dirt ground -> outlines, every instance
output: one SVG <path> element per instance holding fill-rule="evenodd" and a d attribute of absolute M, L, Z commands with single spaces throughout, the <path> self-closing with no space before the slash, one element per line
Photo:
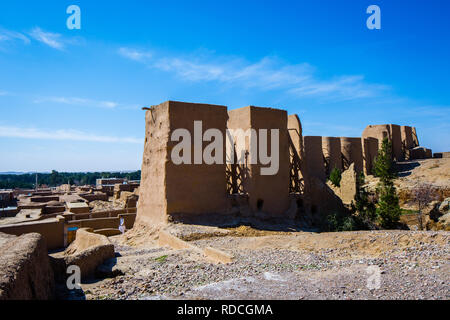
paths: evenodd
<path fill-rule="evenodd" d="M 122 209 L 124 208 L 124 204 L 120 202 L 116 201 L 106 201 L 96 200 L 90 202 L 89 205 L 91 212 L 107 211 L 114 210 Z"/>
<path fill-rule="evenodd" d="M 399 179 L 395 182 L 401 187 L 407 187 L 413 185 L 418 182 L 427 183 L 442 187 L 450 187 L 450 158 L 443 158 L 439 159 L 428 159 L 405 162 L 399 164 Z"/>
<path fill-rule="evenodd" d="M 1 218 L 0 221 L 0 225 L 6 225 L 19 223 L 26 222 L 36 221 L 41 219 L 42 217 L 41 213 L 41 209 L 23 209 L 14 217 Z"/>
<path fill-rule="evenodd" d="M 328 233 L 305 232 L 289 228 L 272 231 L 262 228 L 243 226 L 236 228 L 219 228 L 203 226 L 174 224 L 169 227 L 171 233 L 199 248 L 212 247 L 233 255 L 233 262 L 228 264 L 211 263 L 197 251 L 188 249 L 178 250 L 158 246 L 157 233 L 152 230 L 129 231 L 126 235 L 111 238 L 115 245 L 117 257 L 109 266 L 120 276 L 104 279 L 93 279 L 82 285 L 83 290 L 70 297 L 76 299 L 300 299 L 450 299 L 450 233 L 445 231 L 367 231 Z M 408 198 L 419 181 L 434 184 L 445 196 L 450 184 L 450 159 L 429 159 L 398 163 L 399 177 L 395 182 L 402 195 L 406 207 L 413 208 Z M 365 178 L 369 186 L 376 187 L 377 179 L 370 176 Z"/>
<path fill-rule="evenodd" d="M 418 210 L 417 205 L 414 201 L 414 197 L 413 192 L 414 188 L 423 183 L 432 185 L 435 189 L 436 201 L 442 201 L 446 198 L 450 197 L 450 158 L 444 158 L 440 159 L 429 159 L 399 162 L 396 167 L 398 171 L 398 178 L 393 181 L 399 195 L 401 208 L 412 210 Z M 369 190 L 374 191 L 376 188 L 379 179 L 372 176 L 368 176 L 365 178 Z"/>
<path fill-rule="evenodd" d="M 444 231 L 375 231 L 328 233 L 262 231 L 247 227 L 224 229 L 201 227 L 203 236 L 189 242 L 200 248 L 208 246 L 222 250 L 234 256 L 233 262 L 229 264 L 216 264 L 208 262 L 201 254 L 192 250 L 173 250 L 167 247 L 159 247 L 154 239 L 132 245 L 122 236 L 112 238 L 119 254 L 113 267 L 123 274 L 111 279 L 95 280 L 82 284 L 83 292 L 74 298 L 95 299 L 291 299 L 450 299 L 449 233 Z M 209 232 L 205 232 L 205 228 L 210 228 Z"/>

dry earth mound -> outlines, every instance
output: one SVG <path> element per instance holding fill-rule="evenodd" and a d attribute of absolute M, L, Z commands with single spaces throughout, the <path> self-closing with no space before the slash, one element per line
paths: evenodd
<path fill-rule="evenodd" d="M 68 266 L 75 265 L 80 268 L 82 279 L 88 278 L 94 274 L 98 266 L 107 260 L 115 257 L 115 253 L 114 246 L 106 236 L 99 234 L 92 233 L 88 228 L 77 229 L 76 238 L 64 252 L 57 253 L 52 255 L 55 270 L 60 277 L 65 274 L 65 271 Z"/>
<path fill-rule="evenodd" d="M 44 300 L 54 298 L 54 275 L 50 265 L 45 242 L 41 235 L 36 233 L 25 234 L 19 237 L 0 233 L 0 300 L 26 300 L 33 299 Z"/>

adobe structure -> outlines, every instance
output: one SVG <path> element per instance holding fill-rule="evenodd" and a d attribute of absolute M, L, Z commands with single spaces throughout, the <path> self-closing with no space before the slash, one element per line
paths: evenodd
<path fill-rule="evenodd" d="M 341 148 L 341 143 L 340 138 L 334 137 L 322 137 L 322 145 L 324 158 L 326 166 L 326 170 L 325 170 L 327 177 L 333 169 L 337 169 L 342 170 L 343 168 Z"/>
<path fill-rule="evenodd" d="M 136 226 L 157 226 L 166 224 L 171 221 L 202 223 L 208 218 L 247 217 L 267 219 L 282 218 L 298 218 L 302 215 L 309 215 L 312 219 L 331 210 L 338 210 L 343 206 L 342 199 L 326 184 L 330 173 L 335 168 L 342 170 L 350 168 L 357 173 L 372 174 L 374 161 L 384 138 L 388 138 L 392 143 L 394 160 L 413 159 L 418 143 L 416 128 L 391 124 L 381 125 L 369 125 L 360 137 L 337 137 L 303 136 L 299 115 L 289 115 L 284 110 L 251 106 L 228 111 L 225 106 L 168 101 L 146 109 L 146 132 L 142 168 L 141 183 L 136 221 Z M 266 163 L 254 161 L 255 152 L 264 142 L 267 146 L 267 156 L 278 155 L 278 169 L 275 174 L 263 175 L 262 171 L 270 166 Z M 211 147 L 212 141 L 226 152 L 214 152 L 214 163 L 208 164 L 201 160 L 202 153 Z M 181 129 L 194 138 L 180 154 L 180 144 L 184 144 L 177 129 Z M 192 159 L 191 163 L 174 163 L 172 155 L 175 151 L 184 159 Z M 223 139 L 202 136 L 209 129 L 214 129 Z M 423 158 L 430 154 L 431 150 L 424 149 Z M 244 133 L 244 139 L 239 140 L 237 132 Z M 278 137 L 273 136 L 272 129 L 278 129 Z M 275 147 L 273 138 L 278 138 L 278 149 Z"/>
<path fill-rule="evenodd" d="M 388 138 L 392 144 L 393 154 L 394 160 L 400 161 L 405 160 L 409 160 L 431 158 L 432 150 L 421 147 L 416 151 L 419 146 L 419 141 L 415 127 L 394 125 L 392 124 L 387 124 L 385 125 L 370 125 L 365 128 L 362 135 L 363 138 L 373 138 L 377 139 L 380 147 L 384 138 Z M 422 153 L 422 148 L 424 149 Z"/>
<path fill-rule="evenodd" d="M 362 146 L 362 142 L 361 138 L 357 137 L 340 137 L 341 147 L 341 151 L 343 162 L 343 167 L 345 170 L 349 168 L 350 164 L 355 163 L 355 169 L 358 173 L 363 171 L 363 159 Z"/>
<path fill-rule="evenodd" d="M 141 178 L 140 194 L 145 196 L 139 200 L 138 209 L 142 213 L 137 216 L 136 222 L 150 225 L 166 223 L 170 216 L 185 215 L 217 214 L 225 212 L 227 208 L 227 188 L 225 154 L 222 155 L 222 164 L 184 164 L 176 165 L 171 160 L 171 151 L 177 143 L 171 140 L 174 130 L 179 128 L 188 130 L 190 134 L 194 137 L 194 121 L 202 121 L 203 131 L 212 128 L 219 130 L 225 138 L 228 117 L 227 108 L 223 106 L 166 101 L 146 112 L 146 131 Z M 193 144 L 188 145 L 193 156 L 198 147 Z M 206 145 L 202 140 L 199 147 L 203 149 Z M 222 146 L 225 150 L 225 140 Z"/>
<path fill-rule="evenodd" d="M 233 137 L 234 146 L 228 146 L 227 153 L 241 155 L 249 150 L 249 146 L 253 143 L 259 143 L 258 147 L 260 148 L 262 136 L 260 129 L 266 130 L 279 129 L 279 161 L 280 165 L 276 174 L 272 175 L 264 175 L 260 174 L 261 170 L 264 166 L 260 162 L 239 165 L 241 174 L 237 183 L 242 185 L 241 192 L 248 195 L 248 202 L 251 212 L 269 212 L 274 215 L 281 216 L 289 209 L 289 148 L 288 119 L 287 112 L 282 110 L 249 106 L 244 108 L 228 111 L 228 117 L 227 129 L 241 130 L 247 133 L 249 129 L 256 129 L 255 136 L 250 135 L 248 143 L 239 143 L 237 136 Z M 272 139 L 268 136 L 267 141 L 268 155 L 273 153 Z M 228 181 L 232 183 L 235 177 L 231 176 Z M 233 153 L 229 148 L 234 148 Z M 249 153 L 250 158 L 253 155 Z M 270 184 L 270 188 L 266 187 Z"/>

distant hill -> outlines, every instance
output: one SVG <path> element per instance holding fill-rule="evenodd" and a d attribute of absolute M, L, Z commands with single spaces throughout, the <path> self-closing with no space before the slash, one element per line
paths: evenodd
<path fill-rule="evenodd" d="M 9 171 L 7 172 L 0 172 L 1 175 L 17 175 L 28 174 L 32 174 L 36 172 L 21 172 Z"/>

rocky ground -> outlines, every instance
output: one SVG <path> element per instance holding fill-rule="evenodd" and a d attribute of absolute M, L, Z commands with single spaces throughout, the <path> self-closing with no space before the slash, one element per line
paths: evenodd
<path fill-rule="evenodd" d="M 123 209 L 125 207 L 123 203 L 116 201 L 106 201 L 96 200 L 90 202 L 89 205 L 91 212 L 108 211 Z"/>
<path fill-rule="evenodd" d="M 444 188 L 448 188 L 450 180 L 450 158 L 440 158 L 435 159 L 429 159 L 406 161 L 398 164 L 399 176 L 396 182 L 400 187 L 407 187 L 413 185 L 419 181 L 422 183 L 427 183 Z"/>
<path fill-rule="evenodd" d="M 41 213 L 41 209 L 23 209 L 14 217 L 4 217 L 0 218 L 0 225 L 6 225 L 18 223 L 35 221 L 40 220 L 42 216 Z"/>
<path fill-rule="evenodd" d="M 419 184 L 430 184 L 435 190 L 435 200 L 441 201 L 450 196 L 450 158 L 443 158 L 439 159 L 427 159 L 399 162 L 396 166 L 398 178 L 394 180 L 394 183 L 399 195 L 400 200 L 400 204 L 403 208 L 411 210 L 418 210 L 417 203 L 415 203 L 413 191 Z M 369 191 L 375 191 L 379 179 L 370 175 L 365 178 Z"/>
<path fill-rule="evenodd" d="M 235 260 L 229 264 L 213 264 L 208 262 L 199 254 L 191 250 L 175 250 L 157 246 L 155 241 L 137 245 L 131 245 L 120 237 L 114 239 L 116 250 L 119 254 L 113 268 L 124 273 L 114 278 L 93 281 L 82 285 L 83 294 L 71 298 L 102 299 L 445 299 L 450 299 L 449 233 L 444 231 L 376 231 L 331 233 L 287 232 L 264 232 L 245 227 L 232 230 L 227 230 L 220 235 L 212 228 L 211 233 L 190 242 L 199 247 L 210 246 L 232 254 Z"/>

